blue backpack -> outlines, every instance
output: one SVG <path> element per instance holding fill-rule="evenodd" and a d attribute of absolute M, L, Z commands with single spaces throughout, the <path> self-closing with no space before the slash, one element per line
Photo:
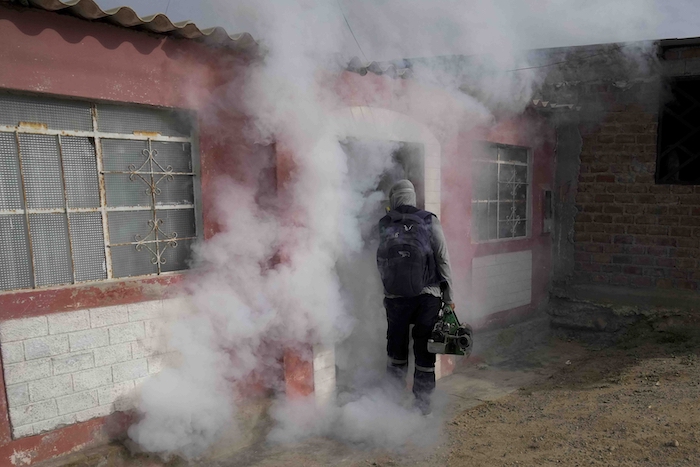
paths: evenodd
<path fill-rule="evenodd" d="M 379 229 L 380 241 L 377 253 L 377 264 L 385 290 L 388 294 L 403 297 L 414 297 L 420 295 L 425 286 L 437 283 L 436 267 L 431 242 L 432 213 L 414 208 L 410 212 L 404 213 L 392 210 L 379 221 Z"/>

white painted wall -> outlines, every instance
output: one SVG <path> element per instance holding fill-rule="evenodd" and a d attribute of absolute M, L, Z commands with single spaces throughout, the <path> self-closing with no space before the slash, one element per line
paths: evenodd
<path fill-rule="evenodd" d="M 475 300 L 483 314 L 494 313 L 530 304 L 532 296 L 532 250 L 478 257 L 472 259 L 472 291 Z"/>
<path fill-rule="evenodd" d="M 126 305 L 89 309 L 0 322 L 0 341 L 10 420 L 15 438 L 36 434 L 63 426 L 107 415 L 118 410 L 128 410 L 132 405 L 132 396 L 136 388 L 151 374 L 159 371 L 176 355 L 167 351 L 162 338 L 166 323 L 166 313 L 178 300 L 159 300 Z"/>

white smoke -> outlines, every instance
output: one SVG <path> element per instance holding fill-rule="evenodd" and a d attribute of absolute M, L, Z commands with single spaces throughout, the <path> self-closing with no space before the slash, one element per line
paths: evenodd
<path fill-rule="evenodd" d="M 279 399 L 271 412 L 277 423 L 270 440 L 283 442 L 321 434 L 352 442 L 393 447 L 420 440 L 437 440 L 440 422 L 430 422 L 404 406 L 403 400 L 375 387 L 385 361 L 383 350 L 386 327 L 371 235 L 383 194 L 375 190 L 383 173 L 392 168 L 396 144 L 387 142 L 367 146 L 349 159 L 340 142 L 348 136 L 333 116 L 348 104 L 340 97 L 342 63 L 349 61 L 347 25 L 336 0 L 268 1 L 218 2 L 219 15 L 243 16 L 259 32 L 256 36 L 267 50 L 265 58 L 248 66 L 243 84 L 235 80 L 220 95 L 231 99 L 216 104 L 238 106 L 242 95 L 243 110 L 254 122 L 249 139 L 275 143 L 281 177 L 277 202 L 270 206 L 260 204 L 251 185 L 222 175 L 217 179 L 215 212 L 221 231 L 195 249 L 195 269 L 184 290 L 188 305 L 171 328 L 169 345 L 181 355 L 180 362 L 144 382 L 138 407 L 141 419 L 129 429 L 129 435 L 144 451 L 195 457 L 202 455 L 234 422 L 240 390 L 252 377 L 279 391 L 281 349 L 312 344 L 338 345 L 337 365 L 346 377 L 341 383 L 347 388 L 331 406 L 319 407 L 310 400 Z M 402 1 L 396 17 L 389 16 L 370 0 L 346 4 L 350 20 L 358 9 L 369 11 L 367 23 L 356 24 L 355 34 L 369 42 L 367 52 L 378 56 L 378 46 L 393 57 L 401 57 L 403 43 L 421 41 L 426 56 L 445 55 L 453 42 L 471 41 L 479 52 L 498 52 L 458 69 L 418 64 L 413 83 L 382 77 L 380 91 L 371 79 L 355 91 L 364 106 L 383 106 L 390 95 L 392 107 L 422 122 L 444 142 L 473 125 L 487 123 L 491 116 L 485 104 L 514 104 L 512 111 L 521 109 L 542 78 L 535 72 L 508 74 L 493 72 L 523 65 L 514 53 L 520 44 L 519 36 L 532 32 L 519 29 L 517 11 L 524 11 L 522 2 L 512 4 L 514 12 L 490 2 Z M 588 32 L 569 23 L 553 25 L 543 20 L 541 27 L 565 35 L 568 28 L 578 35 Z M 482 101 L 460 91 L 468 69 L 473 75 L 468 84 L 482 97 Z M 545 16 L 548 8 L 562 8 L 563 2 L 539 2 L 535 9 Z M 394 24 L 404 20 L 415 25 L 408 38 Z M 619 13 L 638 22 L 641 10 L 638 6 Z M 584 7 L 588 20 L 599 14 Z M 457 239 L 448 239 L 452 250 L 459 248 Z M 590 26 L 590 20 L 572 23 Z"/>

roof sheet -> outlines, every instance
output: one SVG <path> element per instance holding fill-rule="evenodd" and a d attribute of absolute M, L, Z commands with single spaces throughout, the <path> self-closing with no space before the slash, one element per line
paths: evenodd
<path fill-rule="evenodd" d="M 123 6 L 105 11 L 93 0 L 9 0 L 49 11 L 61 11 L 88 20 L 100 20 L 124 27 L 138 29 L 160 34 L 165 34 L 188 39 L 200 40 L 207 43 L 220 45 L 238 49 L 249 49 L 259 46 L 250 34 L 246 33 L 231 35 L 221 27 L 201 29 L 194 23 L 190 21 L 185 21 L 173 23 L 165 14 L 157 14 L 141 17 L 131 8 Z"/>

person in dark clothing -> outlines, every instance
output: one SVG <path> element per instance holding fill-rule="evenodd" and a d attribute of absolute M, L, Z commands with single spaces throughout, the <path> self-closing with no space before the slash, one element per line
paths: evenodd
<path fill-rule="evenodd" d="M 451 283 L 451 270 L 445 238 L 440 222 L 434 214 L 416 208 L 416 194 L 413 184 L 408 180 L 401 180 L 392 187 L 389 194 L 390 200 L 390 210 L 406 215 L 412 214 L 423 218 L 429 232 L 431 261 L 427 261 L 428 267 L 435 270 L 427 273 L 428 281 L 417 296 L 405 296 L 389 293 L 385 281 L 385 295 L 384 304 L 386 311 L 388 324 L 387 339 L 387 351 L 388 357 L 387 374 L 391 382 L 401 387 L 405 386 L 408 369 L 409 339 L 409 326 L 414 324 L 413 330 L 415 365 L 413 392 L 415 396 L 415 405 L 426 415 L 431 412 L 430 399 L 435 386 L 435 369 L 436 355 L 427 351 L 427 344 L 443 302 L 454 308 Z"/>

